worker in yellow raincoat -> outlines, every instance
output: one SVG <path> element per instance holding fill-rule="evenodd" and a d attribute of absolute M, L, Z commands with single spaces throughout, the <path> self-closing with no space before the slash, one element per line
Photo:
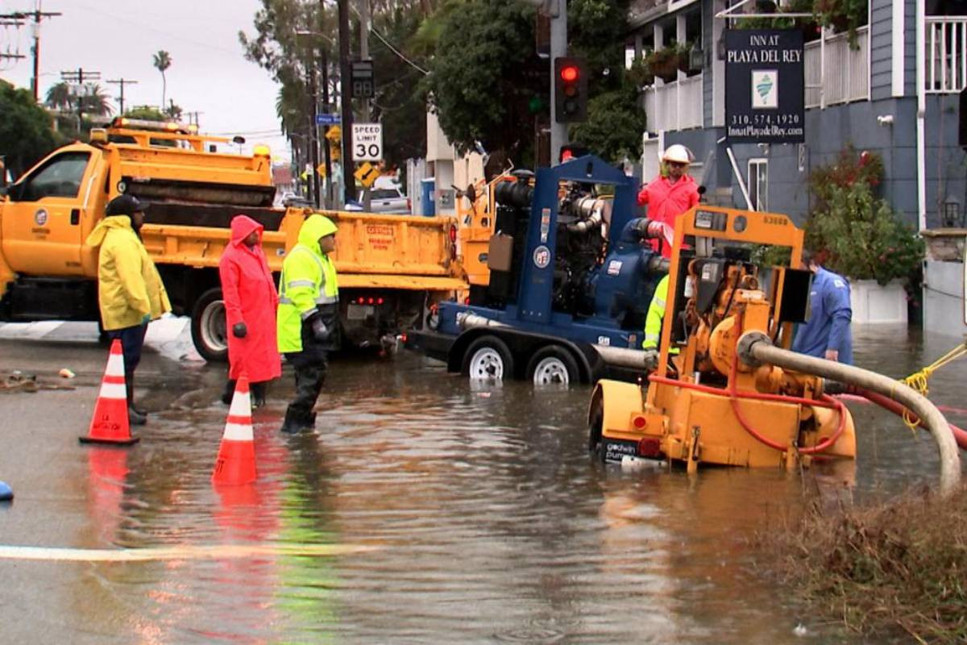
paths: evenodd
<path fill-rule="evenodd" d="M 106 207 L 105 216 L 88 236 L 85 244 L 99 248 L 98 273 L 98 296 L 102 326 L 110 338 L 121 340 L 124 361 L 126 389 L 130 424 L 139 425 L 146 423 L 147 413 L 134 406 L 134 372 L 139 363 L 148 323 L 172 309 L 157 268 L 148 254 L 138 233 L 144 221 L 145 204 L 133 196 L 124 194 L 112 199 Z"/>

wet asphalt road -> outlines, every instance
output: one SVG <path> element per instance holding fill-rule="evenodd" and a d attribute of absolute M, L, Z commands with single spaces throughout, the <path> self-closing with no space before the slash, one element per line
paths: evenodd
<path fill-rule="evenodd" d="M 536 391 L 527 383 L 475 387 L 421 357 L 336 361 L 319 406 L 318 434 L 286 439 L 277 432 L 291 386 L 290 373 L 270 389 L 268 407 L 254 413 L 259 482 L 252 486 L 213 488 L 210 479 L 227 409 L 217 401 L 225 368 L 200 363 L 179 326 L 154 328 L 139 372 L 140 400 L 153 413 L 137 447 L 121 450 L 79 446 L 77 436 L 86 434 L 107 351 L 92 342 L 89 326 L 0 327 L 0 377 L 16 369 L 37 376 L 41 385 L 75 388 L 0 393 L 0 479 L 13 486 L 17 499 L 0 509 L 0 642 L 150 643 L 364 643 L 516 642 L 529 643 L 860 643 L 798 607 L 779 587 L 755 574 L 748 537 L 800 508 L 817 489 L 831 499 L 884 497 L 915 484 L 936 482 L 935 444 L 867 405 L 849 404 L 857 423 L 860 457 L 854 468 L 797 473 L 709 469 L 693 479 L 678 471 L 603 467 L 587 458 L 584 413 L 590 389 Z M 894 375 L 907 374 L 956 345 L 959 339 L 921 337 L 899 329 L 857 329 L 857 363 Z M 957 363 L 931 379 L 931 396 L 964 426 L 962 391 L 967 366 Z M 78 374 L 69 381 L 55 375 L 64 366 Z M 132 552 L 143 559 L 133 562 L 115 561 Z"/>

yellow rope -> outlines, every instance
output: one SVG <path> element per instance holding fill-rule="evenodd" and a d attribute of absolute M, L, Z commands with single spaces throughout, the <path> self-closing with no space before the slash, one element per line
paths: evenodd
<path fill-rule="evenodd" d="M 958 346 L 930 365 L 907 377 L 899 380 L 919 393 L 926 396 L 928 392 L 928 380 L 933 373 L 942 367 L 967 353 L 967 342 Z M 903 417 L 904 422 L 912 431 L 916 431 L 916 424 L 912 421 L 908 410 L 905 410 Z"/>

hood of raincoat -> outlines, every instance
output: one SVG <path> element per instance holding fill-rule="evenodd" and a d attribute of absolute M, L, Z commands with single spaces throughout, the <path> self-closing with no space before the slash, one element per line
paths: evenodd
<path fill-rule="evenodd" d="M 322 254 L 321 250 L 318 243 L 319 239 L 327 235 L 337 233 L 337 226 L 328 218 L 322 215 L 316 213 L 309 216 L 301 226 L 298 237 L 298 242 L 317 253 Z"/>
<path fill-rule="evenodd" d="M 86 240 L 86 244 L 93 247 L 99 247 L 103 242 L 108 231 L 114 229 L 126 229 L 134 232 L 130 217 L 126 215 L 112 216 L 103 218 L 94 228 Z"/>
<path fill-rule="evenodd" d="M 245 215 L 238 214 L 231 221 L 231 241 L 233 245 L 238 246 L 242 245 L 243 241 L 248 235 L 254 231 L 258 231 L 259 245 L 261 243 L 264 227 L 256 221 Z"/>

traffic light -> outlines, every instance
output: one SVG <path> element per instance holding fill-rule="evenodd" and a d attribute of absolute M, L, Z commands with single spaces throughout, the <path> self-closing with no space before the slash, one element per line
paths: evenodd
<path fill-rule="evenodd" d="M 559 123 L 585 121 L 587 112 L 587 71 L 585 62 L 580 59 L 568 57 L 554 58 L 555 74 L 555 120 Z"/>
<path fill-rule="evenodd" d="M 559 157 L 559 163 L 562 163 L 576 159 L 576 158 L 590 154 L 589 148 L 580 144 L 567 144 L 561 147 Z"/>

